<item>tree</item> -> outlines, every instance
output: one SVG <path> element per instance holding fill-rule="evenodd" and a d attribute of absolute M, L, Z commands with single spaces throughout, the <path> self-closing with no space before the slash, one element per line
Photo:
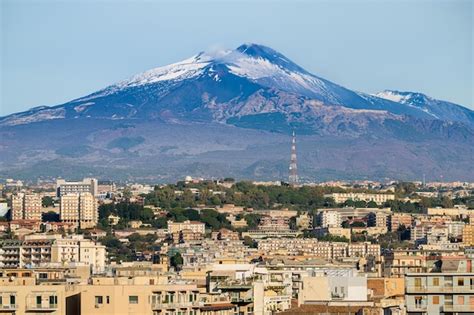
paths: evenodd
<path fill-rule="evenodd" d="M 42 216 L 42 221 L 45 222 L 60 222 L 60 215 L 57 213 L 53 211 L 48 211 L 47 213 L 43 213 Z"/>
<path fill-rule="evenodd" d="M 378 207 L 377 203 L 373 201 L 369 201 L 367 204 L 367 207 L 370 208 L 376 208 Z"/>
<path fill-rule="evenodd" d="M 176 269 L 174 270 L 180 270 L 182 265 L 183 265 L 184 261 L 180 253 L 178 252 L 173 256 L 171 257 L 170 261 L 170 265 Z"/>
<path fill-rule="evenodd" d="M 366 226 L 364 222 L 356 221 L 352 223 L 351 222 L 350 227 L 364 227 Z"/>
<path fill-rule="evenodd" d="M 48 196 L 44 196 L 42 199 L 42 207 L 50 207 L 54 206 L 54 199 L 52 197 Z"/>
<path fill-rule="evenodd" d="M 449 198 L 445 196 L 445 197 L 442 198 L 442 207 L 445 208 L 452 208 L 454 204 L 453 205 L 453 201 Z"/>
<path fill-rule="evenodd" d="M 247 236 L 245 236 L 243 241 L 244 245 L 245 245 L 251 248 L 257 248 L 257 242 L 252 239 L 251 237 Z"/>
<path fill-rule="evenodd" d="M 256 229 L 259 224 L 261 217 L 261 215 L 257 214 L 252 213 L 245 215 L 245 219 L 250 230 L 251 229 Z"/>

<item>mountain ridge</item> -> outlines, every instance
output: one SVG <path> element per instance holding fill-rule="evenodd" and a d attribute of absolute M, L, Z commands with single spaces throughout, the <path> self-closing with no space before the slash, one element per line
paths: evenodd
<path fill-rule="evenodd" d="M 308 146 L 301 161 L 301 170 L 308 169 L 307 178 L 319 178 L 318 170 L 351 176 L 365 172 L 372 177 L 387 174 L 404 174 L 405 178 L 415 175 L 415 170 L 403 161 L 408 160 L 416 165 L 416 156 L 425 161 L 420 167 L 426 173 L 433 172 L 445 176 L 448 172 L 474 179 L 474 112 L 459 105 L 408 92 L 385 91 L 373 95 L 354 91 L 312 74 L 271 48 L 254 44 L 244 44 L 233 50 L 210 53 L 202 52 L 182 61 L 143 72 L 93 93 L 53 107 L 40 107 L 0 118 L 0 135 L 5 141 L 0 150 L 4 157 L 0 164 L 0 176 L 3 170 L 38 167 L 45 169 L 44 163 L 74 163 L 90 170 L 90 164 L 97 163 L 122 170 L 128 166 L 141 173 L 149 159 L 157 159 L 164 163 L 161 171 L 176 175 L 185 170 L 193 172 L 191 165 L 198 165 L 199 172 L 206 168 L 209 176 L 220 168 L 236 176 L 249 176 L 249 170 L 255 167 L 255 177 L 270 178 L 278 173 L 280 178 L 287 168 L 270 169 L 271 162 L 264 151 L 257 148 L 267 142 L 280 144 L 294 130 Z M 388 147 L 380 155 L 392 161 L 392 155 L 397 158 L 389 164 L 379 160 L 356 161 L 351 155 L 361 157 L 362 152 L 369 152 L 374 143 L 380 146 L 390 142 L 397 150 L 387 155 L 392 149 Z M 310 148 L 319 141 L 329 145 L 328 157 L 339 162 L 321 161 Z M 270 160 L 278 164 L 288 159 L 288 152 L 280 150 Z M 208 154 L 224 155 L 236 167 L 226 166 Z M 359 143 L 361 147 L 346 149 L 347 141 Z M 346 165 L 341 164 L 339 155 L 347 156 Z M 465 164 L 464 175 L 455 169 Z M 433 149 L 435 145 L 444 144 L 444 149 Z M 180 132 L 176 128 L 190 131 L 190 135 Z M 223 135 L 209 133 L 207 129 L 215 130 Z M 378 166 L 371 171 L 368 162 Z M 247 152 L 253 152 L 255 156 L 250 157 Z M 458 156 L 452 156 L 452 152 L 459 152 Z"/>

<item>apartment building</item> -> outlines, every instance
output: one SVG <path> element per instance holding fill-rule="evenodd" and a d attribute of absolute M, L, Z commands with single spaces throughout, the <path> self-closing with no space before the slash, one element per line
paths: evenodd
<path fill-rule="evenodd" d="M 279 255 L 290 256 L 309 255 L 318 257 L 329 260 L 339 259 L 349 257 L 366 257 L 368 256 L 379 257 L 381 252 L 379 244 L 361 243 L 354 243 L 350 244 L 342 242 L 320 242 L 316 239 L 284 238 L 279 239 L 267 239 L 258 241 L 258 251 L 267 256 L 277 256 Z"/>
<path fill-rule="evenodd" d="M 304 304 L 308 304 L 337 302 L 341 305 L 345 305 L 349 306 L 351 302 L 367 302 L 369 307 L 371 304 L 368 300 L 367 279 L 365 276 L 353 275 L 349 275 L 344 277 L 324 276 L 305 277 L 302 281 L 303 282 L 302 289 L 298 297 L 298 306 Z"/>
<path fill-rule="evenodd" d="M 349 200 L 358 201 L 363 201 L 368 202 L 372 201 L 379 205 L 381 205 L 390 200 L 395 200 L 395 194 L 379 194 L 361 193 L 347 192 L 345 193 L 333 193 L 324 195 L 325 198 L 333 198 L 336 203 L 340 204 L 345 202 Z"/>
<path fill-rule="evenodd" d="M 67 194 L 74 194 L 89 193 L 93 195 L 94 197 L 98 195 L 98 180 L 93 178 L 85 178 L 81 181 L 67 181 L 59 178 L 56 182 L 57 198 Z"/>
<path fill-rule="evenodd" d="M 462 241 L 464 246 L 474 246 L 474 225 L 467 225 L 465 226 L 464 226 L 462 234 Z"/>
<path fill-rule="evenodd" d="M 82 237 L 78 235 L 67 238 L 64 238 L 60 235 L 27 235 L 23 241 L 15 240 L 4 240 L 0 242 L 0 267 L 5 268 L 10 268 L 15 267 L 19 268 L 30 267 L 34 268 L 50 264 L 57 264 L 62 265 L 70 263 L 80 263 L 88 265 L 91 270 L 95 273 L 103 272 L 105 268 L 106 254 L 105 246 Z"/>
<path fill-rule="evenodd" d="M 92 194 L 88 192 L 82 193 L 70 193 L 62 195 L 60 199 L 60 218 L 62 222 L 71 223 L 78 227 L 82 229 L 92 228 L 96 226 L 98 221 L 98 209 L 97 202 L 95 198 Z"/>
<path fill-rule="evenodd" d="M 340 215 L 342 221 L 358 218 L 363 218 L 368 216 L 373 215 L 374 223 L 376 214 L 384 214 L 389 215 L 393 212 L 388 208 L 367 208 L 345 207 L 341 208 L 330 208 L 318 209 L 318 213 L 326 210 L 331 211 L 337 211 Z"/>
<path fill-rule="evenodd" d="M 290 225 L 290 218 L 286 216 L 272 216 L 266 215 L 261 217 L 259 224 L 257 228 L 262 231 L 281 231 L 290 230 L 289 223 Z"/>
<path fill-rule="evenodd" d="M 157 276 L 110 277 L 93 277 L 84 282 L 66 282 L 55 279 L 53 275 L 45 275 L 49 281 L 40 281 L 35 276 L 36 271 L 32 269 L 14 271 L 0 270 L 0 312 L 10 314 L 66 314 L 70 315 L 91 314 L 156 314 L 167 315 L 171 314 L 200 315 L 233 315 L 235 306 L 230 303 L 230 299 L 224 296 L 217 298 L 210 298 L 208 294 L 201 293 L 196 284 L 190 284 L 183 282 L 168 282 L 167 277 Z"/>
<path fill-rule="evenodd" d="M 369 227 L 377 227 L 384 228 L 388 227 L 390 220 L 390 212 L 377 211 L 375 212 L 370 212 L 367 216 L 367 222 Z"/>
<path fill-rule="evenodd" d="M 318 214 L 320 223 L 323 228 L 341 227 L 342 221 L 342 220 L 341 216 L 339 212 L 335 210 L 325 210 L 323 211 L 322 211 Z"/>
<path fill-rule="evenodd" d="M 427 214 L 430 215 L 439 215 L 443 216 L 460 217 L 467 217 L 473 212 L 466 207 L 460 206 L 456 206 L 458 207 L 450 208 L 443 208 L 439 207 L 435 208 L 428 208 L 427 210 Z"/>
<path fill-rule="evenodd" d="M 171 234 L 179 233 L 181 231 L 185 230 L 189 230 L 195 233 L 205 234 L 205 224 L 201 222 L 197 221 L 191 221 L 187 220 L 183 222 L 178 222 L 168 221 L 168 232 Z"/>
<path fill-rule="evenodd" d="M 413 220 L 412 216 L 410 214 L 400 213 L 395 213 L 391 215 L 390 222 L 391 231 L 397 231 L 400 226 L 403 225 L 407 228 L 410 228 L 412 224 Z"/>
<path fill-rule="evenodd" d="M 30 193 L 20 193 L 12 195 L 11 206 L 11 220 L 41 220 L 42 210 L 42 199 L 40 194 Z"/>
<path fill-rule="evenodd" d="M 448 231 L 449 237 L 456 238 L 461 238 L 462 236 L 463 230 L 466 224 L 465 222 L 459 221 L 454 221 L 452 222 L 447 222 L 444 224 L 448 227 Z"/>
<path fill-rule="evenodd" d="M 452 314 L 474 314 L 474 273 L 450 273 L 444 272 L 442 273 L 408 273 L 405 277 L 405 302 L 407 314 Z"/>

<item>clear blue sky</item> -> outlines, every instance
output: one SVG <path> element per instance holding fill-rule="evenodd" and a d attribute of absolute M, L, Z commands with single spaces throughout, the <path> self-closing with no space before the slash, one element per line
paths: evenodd
<path fill-rule="evenodd" d="M 234 48 L 245 42 L 253 42 L 267 45 L 281 52 L 311 72 L 352 89 L 372 93 L 385 89 L 420 91 L 437 98 L 448 100 L 473 108 L 473 6 L 472 1 L 248 1 L 172 1 L 167 2 L 147 1 L 41 1 L 1 0 L 1 91 L 0 116 L 41 105 L 55 105 L 87 94 L 150 68 L 178 61 L 214 46 Z"/>

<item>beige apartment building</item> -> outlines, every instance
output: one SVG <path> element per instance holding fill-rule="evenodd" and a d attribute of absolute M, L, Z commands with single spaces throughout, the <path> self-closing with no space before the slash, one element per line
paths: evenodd
<path fill-rule="evenodd" d="M 98 220 L 98 211 L 97 202 L 95 198 L 91 193 L 86 192 L 84 193 L 72 193 L 66 194 L 61 196 L 60 201 L 60 218 L 62 222 L 71 223 L 78 227 L 82 229 L 91 228 L 96 227 Z"/>
<path fill-rule="evenodd" d="M 168 221 L 168 232 L 171 234 L 178 233 L 181 231 L 185 230 L 189 230 L 195 233 L 205 234 L 205 224 L 201 222 L 197 221 L 191 221 L 187 220 L 183 222 L 178 222 Z"/>
<path fill-rule="evenodd" d="M 89 266 L 90 270 L 94 273 L 100 273 L 104 271 L 106 258 L 106 248 L 102 244 L 86 239 L 79 235 L 67 238 L 64 238 L 60 235 L 27 235 L 24 241 L 14 240 L 7 240 L 0 242 L 0 267 L 15 267 L 19 268 L 28 267 L 38 267 L 50 264 L 66 265 L 70 263 L 78 263 Z"/>
<path fill-rule="evenodd" d="M 11 220 L 22 220 L 24 219 L 29 220 L 41 220 L 42 208 L 42 199 L 39 194 L 31 193 L 26 194 L 24 193 L 20 193 L 12 196 L 11 205 Z"/>
<path fill-rule="evenodd" d="M 391 231 L 397 231 L 400 226 L 403 225 L 407 228 L 410 228 L 412 224 L 413 220 L 412 216 L 410 214 L 400 213 L 395 213 L 391 215 Z"/>
<path fill-rule="evenodd" d="M 54 274 L 43 274 L 47 277 L 39 280 L 34 270 L 21 269 L 17 270 L 0 270 L 0 312 L 8 314 L 26 314 L 107 315 L 111 314 L 122 315 L 136 314 L 165 315 L 203 315 L 233 315 L 235 307 L 230 303 L 230 299 L 209 299 L 206 294 L 201 293 L 196 284 L 176 283 L 169 283 L 166 277 L 154 276 L 114 277 L 93 277 L 86 281 L 67 283 L 58 278 L 54 278 Z M 52 284 L 44 284 L 48 282 Z"/>

